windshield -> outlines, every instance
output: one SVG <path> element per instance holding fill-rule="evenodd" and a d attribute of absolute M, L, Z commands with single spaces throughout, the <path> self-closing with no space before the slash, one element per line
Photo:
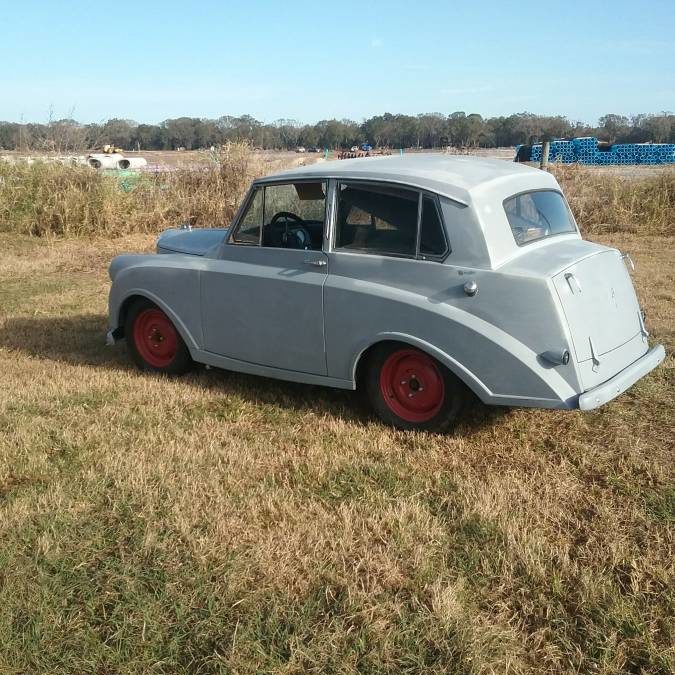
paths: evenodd
<path fill-rule="evenodd" d="M 517 244 L 520 245 L 558 234 L 575 232 L 576 228 L 569 209 L 562 195 L 558 192 L 551 190 L 542 190 L 519 194 L 504 201 L 504 206 L 509 224 Z"/>

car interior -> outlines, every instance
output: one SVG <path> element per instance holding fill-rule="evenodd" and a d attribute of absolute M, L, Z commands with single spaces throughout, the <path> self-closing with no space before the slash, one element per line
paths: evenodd
<path fill-rule="evenodd" d="M 417 191 L 398 187 L 369 185 L 344 184 L 340 185 L 336 248 L 371 251 L 385 254 L 415 256 L 419 195 Z M 262 245 L 266 247 L 321 251 L 325 226 L 326 183 L 322 182 L 301 182 L 296 183 L 265 186 Z M 446 249 L 440 217 L 434 202 L 430 197 L 424 196 L 420 238 L 420 252 L 425 255 L 442 255 Z"/>
<path fill-rule="evenodd" d="M 336 244 L 338 248 L 361 250 L 368 250 L 405 255 L 414 255 L 416 243 L 418 192 L 399 188 L 341 185 L 338 215 L 338 232 Z"/>
<path fill-rule="evenodd" d="M 303 182 L 302 183 L 267 186 L 265 190 L 265 214 L 263 230 L 262 245 L 269 247 L 311 250 L 320 250 L 322 246 L 325 218 L 325 183 Z"/>

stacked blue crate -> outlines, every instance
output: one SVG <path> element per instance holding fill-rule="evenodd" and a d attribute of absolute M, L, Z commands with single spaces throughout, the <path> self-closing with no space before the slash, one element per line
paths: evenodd
<path fill-rule="evenodd" d="M 575 156 L 575 161 L 584 164 L 593 164 L 595 161 L 595 156 L 598 151 L 598 140 L 594 137 L 579 137 L 572 140 Z"/>
<path fill-rule="evenodd" d="M 675 144 L 636 144 L 636 149 L 639 162 L 643 164 L 662 164 L 675 162 Z"/>
<path fill-rule="evenodd" d="M 614 144 L 611 149 L 611 153 L 614 158 L 614 164 L 627 165 L 636 164 L 638 160 L 634 144 Z"/>
<path fill-rule="evenodd" d="M 642 164 L 660 164 L 660 158 L 659 148 L 655 145 L 639 145 L 635 148 L 638 161 Z"/>
<path fill-rule="evenodd" d="M 550 142 L 549 161 L 554 162 L 605 165 L 662 164 L 675 163 L 675 144 L 653 144 L 649 143 L 635 144 L 615 144 L 608 150 L 599 150 L 597 137 L 581 137 L 570 140 L 555 140 Z M 541 160 L 542 152 L 542 144 L 536 144 L 532 146 L 531 161 L 537 162 Z"/>
<path fill-rule="evenodd" d="M 565 140 L 559 139 L 561 140 L 555 140 L 550 143 L 550 148 L 549 157 L 550 161 L 557 161 L 565 163 L 570 163 L 576 160 L 574 149 L 573 141 Z"/>

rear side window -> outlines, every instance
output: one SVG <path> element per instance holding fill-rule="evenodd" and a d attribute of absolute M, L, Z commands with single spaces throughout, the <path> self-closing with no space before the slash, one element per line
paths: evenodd
<path fill-rule="evenodd" d="M 335 245 L 336 249 L 349 249 L 361 252 L 426 259 L 443 258 L 449 251 L 442 218 L 437 199 L 428 194 L 421 194 L 417 190 L 391 185 L 378 185 L 358 183 L 342 183 L 339 187 L 338 200 L 338 213 Z"/>
<path fill-rule="evenodd" d="M 576 231 L 570 210 L 561 194 L 552 190 L 542 190 L 519 194 L 504 201 L 504 206 L 508 221 L 517 244 L 522 245 L 551 236 Z"/>
<path fill-rule="evenodd" d="M 422 256 L 441 257 L 447 252 L 447 245 L 443 230 L 443 226 L 436 200 L 426 195 L 423 197 L 420 233 L 420 244 L 419 251 Z"/>
<path fill-rule="evenodd" d="M 340 184 L 336 248 L 349 249 L 384 254 L 409 256 L 414 257 L 416 253 L 417 224 L 419 196 L 416 191 L 398 187 L 348 184 Z"/>

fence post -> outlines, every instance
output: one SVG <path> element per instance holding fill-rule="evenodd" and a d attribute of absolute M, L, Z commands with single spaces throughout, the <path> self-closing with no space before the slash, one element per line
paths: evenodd
<path fill-rule="evenodd" d="M 547 170 L 549 157 L 550 147 L 550 142 L 547 140 L 545 140 L 542 145 L 542 153 L 540 163 L 540 169 Z"/>

